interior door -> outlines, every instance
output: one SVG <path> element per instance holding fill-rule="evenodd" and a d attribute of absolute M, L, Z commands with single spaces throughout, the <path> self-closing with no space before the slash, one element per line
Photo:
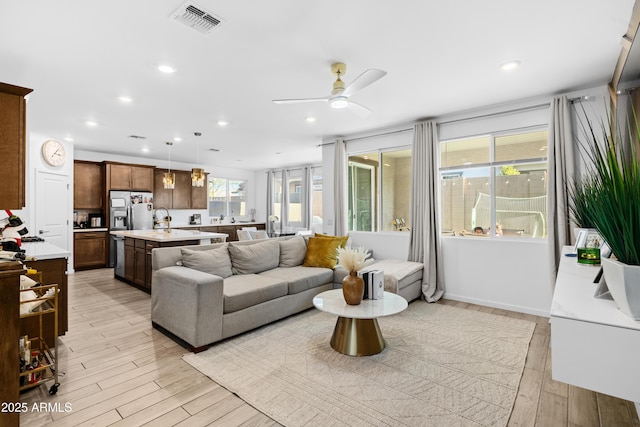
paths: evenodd
<path fill-rule="evenodd" d="M 47 242 L 66 250 L 70 250 L 68 245 L 69 221 L 69 176 L 56 174 L 44 171 L 37 171 L 36 176 L 36 191 L 35 210 L 36 228 L 32 233 L 44 238 Z"/>
<path fill-rule="evenodd" d="M 351 230 L 358 231 L 374 231 L 375 211 L 375 172 L 372 166 L 354 163 L 350 164 L 350 187 L 349 191 L 351 199 Z"/>

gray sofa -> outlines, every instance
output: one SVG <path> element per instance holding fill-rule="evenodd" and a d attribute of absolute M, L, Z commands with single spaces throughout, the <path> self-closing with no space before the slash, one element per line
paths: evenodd
<path fill-rule="evenodd" d="M 158 248 L 152 250 L 152 263 L 151 318 L 153 325 L 185 342 L 191 351 L 198 352 L 206 349 L 210 344 L 272 322 L 313 307 L 312 299 L 320 292 L 341 287 L 341 282 L 346 272 L 340 268 L 334 269 L 302 266 L 306 252 L 305 239 L 301 236 L 261 240 L 223 243 L 194 246 Z M 409 301 L 419 297 L 422 274 L 422 264 L 403 261 L 395 261 L 385 266 L 385 290 L 399 294 Z M 368 268 L 377 268 L 375 263 Z"/>

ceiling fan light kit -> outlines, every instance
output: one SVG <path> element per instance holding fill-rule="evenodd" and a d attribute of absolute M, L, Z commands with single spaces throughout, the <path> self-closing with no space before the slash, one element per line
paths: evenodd
<path fill-rule="evenodd" d="M 369 69 L 364 72 L 355 79 L 346 87 L 340 76 L 346 75 L 346 64 L 338 62 L 331 65 L 331 72 L 336 75 L 336 79 L 333 85 L 331 95 L 321 98 L 285 99 L 272 100 L 277 104 L 285 104 L 315 102 L 328 102 L 333 109 L 343 109 L 348 108 L 364 118 L 372 111 L 366 107 L 349 100 L 350 96 L 373 83 L 386 75 L 386 72 L 378 69 Z"/>

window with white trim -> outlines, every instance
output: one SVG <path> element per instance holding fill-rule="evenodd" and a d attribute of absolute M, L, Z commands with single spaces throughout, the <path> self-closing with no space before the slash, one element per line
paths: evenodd
<path fill-rule="evenodd" d="M 446 234 L 467 234 L 491 236 L 504 235 L 541 238 L 546 236 L 547 228 L 546 198 L 547 192 L 547 155 L 548 137 L 547 130 L 541 128 L 483 135 L 461 139 L 441 141 L 440 191 L 442 232 Z"/>

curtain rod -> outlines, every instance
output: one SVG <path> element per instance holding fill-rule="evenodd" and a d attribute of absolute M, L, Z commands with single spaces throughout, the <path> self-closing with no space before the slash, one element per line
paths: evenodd
<path fill-rule="evenodd" d="M 536 105 L 518 108 L 510 110 L 491 113 L 476 116 L 457 119 L 446 120 L 441 122 L 437 122 L 438 127 L 439 126 L 444 124 L 448 124 L 473 120 L 504 115 L 521 112 L 540 109 L 549 107 L 551 103 L 544 103 Z"/>

